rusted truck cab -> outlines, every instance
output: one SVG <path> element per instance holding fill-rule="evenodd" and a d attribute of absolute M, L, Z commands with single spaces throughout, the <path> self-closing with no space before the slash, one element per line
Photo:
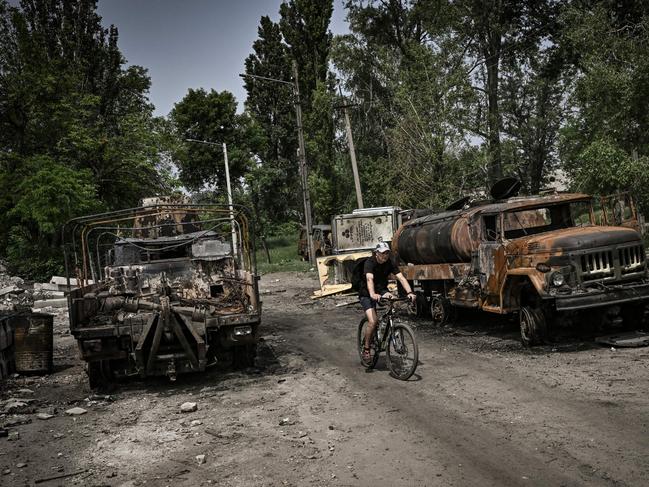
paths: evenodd
<path fill-rule="evenodd" d="M 429 303 L 433 320 L 439 322 L 447 320 L 454 307 L 478 309 L 499 314 L 518 313 L 522 340 L 526 346 L 545 342 L 553 325 L 572 325 L 587 316 L 595 327 L 603 322 L 637 324 L 649 299 L 649 285 L 645 252 L 640 234 L 632 226 L 610 226 L 597 219 L 593 209 L 591 196 L 583 194 L 554 194 L 535 197 L 515 197 L 504 200 L 471 204 L 459 209 L 435 214 L 408 222 L 399 229 L 393 242 L 401 261 L 401 270 L 421 291 Z"/>
<path fill-rule="evenodd" d="M 250 365 L 254 362 L 261 314 L 252 233 L 245 208 L 189 204 L 182 198 L 152 198 L 144 200 L 141 207 L 71 220 L 64 229 L 67 274 L 76 278 L 81 288 L 69 292 L 70 329 L 77 341 L 82 358 L 87 361 L 90 387 L 102 386 L 119 376 L 136 375 L 142 377 L 166 375 L 175 380 L 177 375 L 185 372 L 205 370 L 209 365 L 222 361 L 233 361 L 241 365 Z"/>
<path fill-rule="evenodd" d="M 330 255 L 332 251 L 331 234 L 331 225 L 313 225 L 312 231 L 312 235 L 315 257 L 320 257 Z M 300 232 L 298 240 L 298 255 L 305 261 L 309 259 L 308 241 L 306 228 L 303 227 Z"/>

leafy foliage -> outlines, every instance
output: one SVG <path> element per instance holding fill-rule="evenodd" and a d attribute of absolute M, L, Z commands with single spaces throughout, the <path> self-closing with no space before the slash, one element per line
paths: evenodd
<path fill-rule="evenodd" d="M 258 129 L 261 140 L 260 147 L 257 153 L 258 161 L 249 171 L 246 177 L 251 190 L 251 203 L 261 227 L 262 235 L 267 224 L 294 218 L 300 212 L 302 202 L 300 189 L 298 165 L 296 160 L 297 142 L 295 113 L 293 107 L 294 100 L 292 86 L 258 78 L 244 77 L 244 85 L 248 94 L 245 105 L 247 112 Z M 283 40 L 279 24 L 272 22 L 268 16 L 261 17 L 258 31 L 259 37 L 253 44 L 253 53 L 246 58 L 245 65 L 246 74 L 288 82 L 292 79 L 290 58 L 288 48 Z"/>
<path fill-rule="evenodd" d="M 649 166 L 649 117 L 647 107 L 649 92 L 649 61 L 646 54 L 649 43 L 649 10 L 631 2 L 603 2 L 590 5 L 576 4 L 564 12 L 562 20 L 565 24 L 563 41 L 573 56 L 573 61 L 579 72 L 570 95 L 570 104 L 573 108 L 562 131 L 561 153 L 566 169 L 573 179 L 576 187 L 602 194 L 609 192 L 629 189 L 634 190 L 645 210 L 649 208 L 649 196 L 646 191 Z"/>
<path fill-rule="evenodd" d="M 146 70 L 138 66 L 124 67 L 125 61 L 118 47 L 118 33 L 115 27 L 104 28 L 96 11 L 96 0 L 44 0 L 22 1 L 19 8 L 10 7 L 4 0 L 0 2 L 0 109 L 0 201 L 0 225 L 8 230 L 0 239 L 0 252 L 6 252 L 10 263 L 35 277 L 60 264 L 59 237 L 60 225 L 67 219 L 98 208 L 112 209 L 135 205 L 141 197 L 166 190 L 166 183 L 171 181 L 164 165 L 159 164 L 162 146 L 154 131 L 156 124 L 147 95 L 150 83 Z M 27 254 L 34 265 L 25 270 L 23 260 Z"/>
<path fill-rule="evenodd" d="M 174 156 L 180 171 L 180 179 L 188 189 L 199 190 L 206 184 L 211 186 L 220 193 L 226 193 L 223 142 L 227 145 L 231 181 L 235 184 L 250 166 L 250 148 L 255 142 L 256 135 L 248 117 L 236 114 L 236 100 L 230 92 L 206 91 L 202 89 L 190 89 L 185 97 L 173 107 L 170 117 L 181 143 L 177 146 Z"/>

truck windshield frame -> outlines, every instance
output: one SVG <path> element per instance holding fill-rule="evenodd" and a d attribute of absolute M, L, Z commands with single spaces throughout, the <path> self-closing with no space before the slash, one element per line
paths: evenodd
<path fill-rule="evenodd" d="M 504 212 L 502 216 L 500 233 L 504 239 L 509 240 L 542 233 L 563 229 L 593 225 L 592 204 L 588 201 L 573 201 L 556 204 L 526 207 Z"/>

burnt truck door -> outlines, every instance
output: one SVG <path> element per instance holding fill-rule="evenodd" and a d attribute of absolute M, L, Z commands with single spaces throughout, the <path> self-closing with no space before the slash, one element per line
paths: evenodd
<path fill-rule="evenodd" d="M 635 229 L 635 230 L 644 235 L 644 223 L 643 219 L 639 214 L 632 196 L 627 192 L 614 194 L 600 197 L 600 220 L 602 225 L 617 226 L 621 226 Z"/>
<path fill-rule="evenodd" d="M 322 242 L 323 238 L 322 233 L 322 229 L 318 228 L 314 228 L 313 231 L 313 237 L 314 247 L 316 255 L 316 257 L 319 257 L 323 255 L 322 248 Z"/>
<path fill-rule="evenodd" d="M 478 256 L 477 269 L 480 279 L 483 300 L 482 307 L 488 311 L 500 311 L 500 288 L 498 275 L 502 272 L 505 267 L 504 256 L 504 249 L 502 233 L 502 214 L 488 214 L 481 217 L 482 233 L 482 237 L 478 249 Z"/>

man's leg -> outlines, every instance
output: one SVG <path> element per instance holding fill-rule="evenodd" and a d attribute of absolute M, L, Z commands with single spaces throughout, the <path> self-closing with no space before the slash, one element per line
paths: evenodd
<path fill-rule="evenodd" d="M 370 348 L 371 340 L 374 332 L 377 326 L 378 319 L 376 310 L 375 308 L 365 309 L 365 313 L 368 319 L 368 325 L 366 329 L 365 338 L 365 348 Z"/>

